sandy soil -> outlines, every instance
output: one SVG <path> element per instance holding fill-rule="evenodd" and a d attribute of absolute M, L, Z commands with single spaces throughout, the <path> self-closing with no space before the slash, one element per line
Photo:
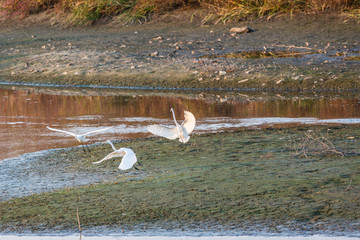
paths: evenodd
<path fill-rule="evenodd" d="M 360 26 L 354 19 L 347 19 L 342 16 L 309 16 L 292 19 L 285 18 L 266 21 L 258 21 L 235 23 L 227 25 L 202 25 L 194 23 L 154 23 L 132 26 L 122 26 L 112 23 L 92 26 L 67 28 L 30 25 L 25 28 L 2 24 L 0 31 L 0 81 L 78 85 L 131 86 L 177 88 L 218 88 L 253 89 L 358 89 L 360 80 L 359 61 L 360 46 L 359 42 Z M 242 26 L 250 26 L 255 31 L 245 34 L 232 34 L 229 29 Z"/>

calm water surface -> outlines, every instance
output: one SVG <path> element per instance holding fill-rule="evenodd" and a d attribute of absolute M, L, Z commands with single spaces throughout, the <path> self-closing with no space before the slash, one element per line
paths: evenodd
<path fill-rule="evenodd" d="M 93 94 L 89 95 L 79 93 L 69 92 L 63 89 L 60 93 L 52 91 L 31 91 L 23 89 L 0 88 L 0 160 L 17 156 L 21 154 L 45 149 L 62 148 L 79 145 L 74 138 L 60 133 L 49 131 L 46 126 L 82 133 L 106 127 L 112 126 L 113 128 L 102 133 L 91 137 L 91 143 L 113 140 L 151 136 L 146 130 L 147 125 L 156 124 L 173 125 L 170 109 L 172 106 L 180 123 L 183 118 L 183 109 L 193 112 L 197 119 L 197 125 L 193 133 L 200 133 L 210 131 L 224 131 L 241 127 L 254 127 L 263 125 L 284 124 L 302 124 L 325 123 L 329 124 L 344 123 L 360 123 L 360 104 L 358 95 L 344 98 L 335 97 L 317 98 L 287 98 L 278 95 L 274 98 L 258 97 L 254 100 L 243 94 L 237 94 L 237 98 L 218 96 L 207 98 L 203 94 L 199 94 L 195 97 L 190 97 L 167 94 L 125 94 L 121 95 L 113 94 L 106 96 Z"/>

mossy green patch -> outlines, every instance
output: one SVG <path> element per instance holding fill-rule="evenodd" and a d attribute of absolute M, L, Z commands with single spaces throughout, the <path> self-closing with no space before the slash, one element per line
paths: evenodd
<path fill-rule="evenodd" d="M 247 222 L 265 223 L 271 221 L 284 225 L 298 221 L 305 223 L 321 221 L 330 223 L 337 220 L 348 222 L 357 221 L 360 210 L 360 177 L 358 139 L 353 137 L 359 136 L 360 131 L 358 126 L 328 126 L 322 127 L 309 126 L 286 129 L 245 130 L 228 133 L 219 133 L 191 136 L 190 142 L 186 144 L 159 138 L 153 138 L 116 142 L 116 147 L 132 147 L 142 165 L 139 171 L 131 170 L 129 175 L 116 169 L 121 159 L 109 160 L 99 165 L 91 165 L 94 161 L 100 159 L 110 151 L 109 147 L 104 145 L 91 147 L 92 155 L 83 155 L 81 148 L 64 153 L 47 156 L 61 161 L 68 153 L 73 160 L 73 171 L 94 173 L 100 171 L 119 176 L 116 181 L 86 186 L 69 188 L 53 192 L 19 198 L 0 203 L 1 227 L 14 230 L 29 228 L 33 230 L 50 229 L 77 229 L 76 209 L 79 208 L 79 214 L 83 228 L 94 226 L 132 226 L 138 224 L 154 224 L 158 222 L 214 223 L 225 226 L 239 226 Z M 305 133 L 310 134 L 314 130 L 333 144 L 335 149 L 342 152 L 345 156 L 309 149 L 307 155 L 298 158 L 295 146 L 301 144 Z"/>

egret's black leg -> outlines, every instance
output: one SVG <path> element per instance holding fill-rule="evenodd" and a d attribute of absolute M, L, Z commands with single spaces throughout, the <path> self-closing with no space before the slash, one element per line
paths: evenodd
<path fill-rule="evenodd" d="M 88 151 L 91 152 L 88 146 L 89 145 L 85 145 Z"/>
<path fill-rule="evenodd" d="M 82 148 L 85 153 L 86 153 L 86 150 L 83 144 L 82 143 Z"/>
<path fill-rule="evenodd" d="M 142 164 L 138 161 L 137 160 L 138 165 L 142 166 Z"/>
<path fill-rule="evenodd" d="M 137 170 L 140 170 L 135 166 L 133 167 Z"/>

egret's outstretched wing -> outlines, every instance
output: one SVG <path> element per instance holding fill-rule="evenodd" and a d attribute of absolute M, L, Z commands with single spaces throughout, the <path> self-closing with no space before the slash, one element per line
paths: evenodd
<path fill-rule="evenodd" d="M 167 138 L 171 140 L 173 140 L 179 137 L 179 134 L 177 128 L 173 128 L 162 126 L 156 125 L 152 125 L 147 128 L 149 132 L 153 133 L 153 134 Z"/>
<path fill-rule="evenodd" d="M 118 168 L 121 170 L 127 170 L 133 167 L 133 165 L 137 162 L 137 158 L 134 152 L 130 149 L 128 149 L 124 157 L 123 157 L 121 162 Z"/>
<path fill-rule="evenodd" d="M 194 115 L 190 112 L 188 111 L 184 111 L 184 117 L 185 119 L 183 123 L 182 124 L 182 125 L 186 130 L 189 135 L 193 130 L 194 130 L 196 122 Z"/>
<path fill-rule="evenodd" d="M 77 135 L 74 133 L 62 130 L 52 128 L 47 126 L 48 129 L 50 130 L 59 132 L 68 134 L 75 137 Z"/>
<path fill-rule="evenodd" d="M 93 164 L 97 164 L 109 159 L 116 157 L 120 157 L 125 155 L 125 152 L 117 152 L 115 151 L 111 153 L 106 156 L 106 157 L 99 161 L 93 163 Z"/>
<path fill-rule="evenodd" d="M 113 127 L 109 127 L 107 128 L 101 129 L 93 131 L 83 134 L 82 135 L 84 136 L 99 132 L 101 132 L 109 129 Z"/>

